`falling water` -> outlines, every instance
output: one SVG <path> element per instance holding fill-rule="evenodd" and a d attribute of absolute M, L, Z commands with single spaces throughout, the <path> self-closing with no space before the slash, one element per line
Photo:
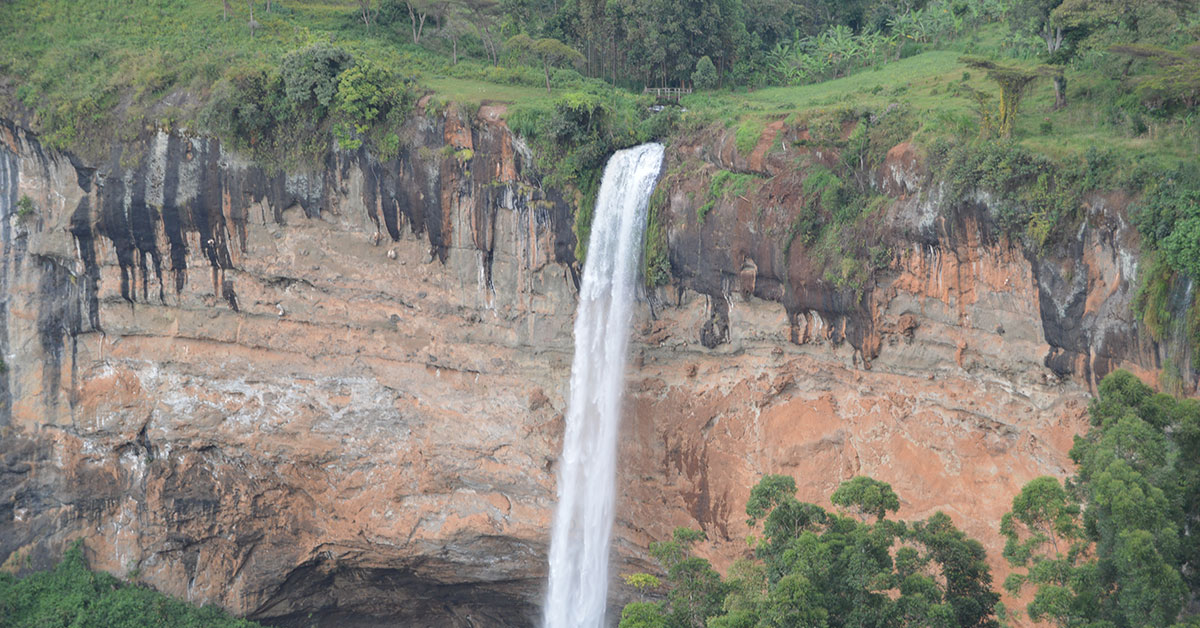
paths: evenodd
<path fill-rule="evenodd" d="M 609 542 L 613 521 L 616 448 L 630 318 L 646 210 L 665 152 L 661 144 L 647 144 L 614 153 L 604 172 L 592 222 L 574 331 L 576 347 L 570 382 L 571 387 L 558 486 L 558 506 L 551 538 L 549 587 L 544 616 L 544 628 L 598 628 L 604 624 L 608 579 Z"/>

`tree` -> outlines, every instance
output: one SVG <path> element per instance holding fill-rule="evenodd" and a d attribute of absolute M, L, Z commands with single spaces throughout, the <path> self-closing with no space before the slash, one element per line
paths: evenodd
<path fill-rule="evenodd" d="M 988 78 L 997 83 L 1001 90 L 999 103 L 994 118 L 984 114 L 984 132 L 994 123 L 995 130 L 1000 137 L 1011 138 L 1020 102 L 1034 80 L 1040 76 L 1053 74 L 1056 70 L 1042 66 L 1034 70 L 1000 65 L 989 60 L 975 57 L 963 57 L 959 60 L 971 67 L 986 70 Z M 981 108 L 986 107 L 986 99 L 978 97 Z"/>
<path fill-rule="evenodd" d="M 540 60 L 544 71 L 547 93 L 551 93 L 549 67 L 556 66 L 566 63 L 581 63 L 585 60 L 582 54 L 558 40 L 551 38 L 543 38 L 534 40 L 523 32 L 509 39 L 504 47 L 511 50 L 519 57 L 533 56 Z"/>
<path fill-rule="evenodd" d="M 1078 27 L 1078 22 L 1071 19 L 1071 0 L 1015 0 L 1008 13 L 1009 20 L 1013 30 L 1039 37 L 1045 43 L 1047 60 L 1058 69 L 1045 74 L 1052 79 L 1055 92 L 1055 111 L 1066 106 L 1066 78 L 1062 68 L 1070 59 L 1071 54 L 1064 49 L 1069 31 Z"/>
<path fill-rule="evenodd" d="M 500 6 L 496 0 L 461 0 L 471 23 L 484 46 L 493 65 L 498 65 L 499 52 L 493 31 L 497 19 L 500 12 Z"/>
<path fill-rule="evenodd" d="M 1174 106 L 1186 109 L 1193 109 L 1200 104 L 1200 45 L 1193 45 L 1181 51 L 1175 51 L 1153 46 L 1138 44 L 1125 44 L 1110 47 L 1110 51 L 1138 59 L 1145 59 L 1158 67 L 1158 71 L 1137 81 L 1135 89 L 1144 106 L 1152 110 L 1159 110 Z"/>
<path fill-rule="evenodd" d="M 1026 484 L 1018 495 L 1013 498 L 1011 511 L 1005 514 L 1001 521 L 1001 532 L 1008 540 L 1003 554 L 1017 565 L 1024 565 L 1037 556 L 1053 559 L 1062 557 L 1080 537 L 1082 529 L 1078 521 L 1080 510 L 1078 504 L 1070 498 L 1060 482 L 1054 477 L 1042 476 Z"/>
<path fill-rule="evenodd" d="M 626 605 L 622 611 L 618 628 L 668 628 L 668 621 L 660 604 L 647 602 L 633 602 Z"/>
<path fill-rule="evenodd" d="M 707 560 L 690 554 L 692 544 L 705 538 L 703 531 L 679 527 L 675 530 L 671 541 L 650 544 L 650 552 L 667 570 L 667 579 L 673 586 L 668 596 L 670 625 L 674 626 L 704 628 L 706 619 L 719 613 L 726 589 L 720 577 Z"/>
<path fill-rule="evenodd" d="M 452 64 L 456 66 L 458 59 L 458 48 L 460 39 L 472 26 L 470 21 L 468 5 L 460 1 L 445 2 L 445 9 L 440 16 L 438 22 L 438 35 L 450 41 L 452 54 Z"/>
<path fill-rule="evenodd" d="M 284 57 L 282 64 L 282 77 L 287 98 L 294 108 L 310 107 L 316 110 L 318 118 L 322 117 L 335 98 L 338 88 L 338 78 L 341 73 L 353 64 L 354 58 L 343 49 L 325 44 L 316 44 L 308 48 L 290 53 Z"/>
<path fill-rule="evenodd" d="M 1004 586 L 1015 593 L 1028 584 L 1036 589 L 1027 610 L 1033 620 L 1049 620 L 1059 626 L 1108 625 L 1137 627 L 1170 625 L 1178 619 L 1185 600 L 1194 595 L 1197 582 L 1190 567 L 1198 556 L 1196 539 L 1192 538 L 1197 500 L 1195 438 L 1200 409 L 1194 401 L 1179 402 L 1154 392 L 1126 371 L 1116 371 L 1100 383 L 1098 396 L 1089 409 L 1093 426 L 1086 435 L 1077 438 L 1070 455 L 1077 465 L 1077 474 L 1065 488 L 1052 478 L 1039 478 L 1029 483 L 1013 501 L 1013 510 L 1002 519 L 1001 531 L 1008 539 L 1004 557 L 1025 572 L 1014 572 Z"/>
<path fill-rule="evenodd" d="M 247 0 L 249 11 L 249 19 L 247 24 L 251 34 L 252 38 L 260 25 L 254 18 L 254 11 L 253 0 Z"/>
<path fill-rule="evenodd" d="M 874 515 L 877 521 L 883 519 L 888 512 L 896 512 L 899 508 L 899 500 L 889 484 L 863 476 L 858 476 L 842 483 L 830 498 L 832 503 L 841 507 L 854 510 L 861 520 L 865 520 L 867 515 Z"/>
<path fill-rule="evenodd" d="M 1048 55 L 1052 55 L 1064 44 L 1064 27 L 1055 17 L 1055 11 L 1064 0 L 1013 0 L 1008 15 L 1011 27 L 1016 31 L 1032 34 L 1042 39 L 1046 46 Z"/>
<path fill-rule="evenodd" d="M 940 568 L 938 574 L 945 583 L 942 597 L 953 611 L 954 625 L 963 627 L 998 628 L 999 624 L 994 617 L 994 608 L 1000 597 L 992 590 L 990 569 L 986 562 L 986 552 L 979 542 L 968 537 L 954 526 L 948 515 L 939 511 L 925 521 L 916 523 L 905 539 L 925 546 L 927 559 Z M 929 609 L 940 617 L 941 610 Z"/>
<path fill-rule="evenodd" d="M 695 89 L 700 90 L 708 90 L 717 87 L 717 75 L 715 67 L 710 59 L 707 55 L 700 58 L 696 65 L 696 69 L 692 74 L 692 82 Z"/>
<path fill-rule="evenodd" d="M 412 41 L 419 46 L 426 20 L 431 16 L 435 18 L 440 26 L 452 0 L 405 0 L 404 4 L 409 20 Z"/>
<path fill-rule="evenodd" d="M 359 17 L 364 23 L 369 30 L 378 12 L 378 9 L 372 9 L 372 0 L 355 0 L 359 10 Z"/>
<path fill-rule="evenodd" d="M 704 595 L 681 598 L 678 590 L 672 590 L 668 626 L 698 625 L 697 618 L 707 617 L 707 628 L 742 628 L 806 626 L 834 628 L 953 627 L 996 628 L 993 609 L 999 597 L 991 590 L 991 579 L 983 546 L 955 528 L 947 515 L 939 512 L 925 521 L 908 524 L 884 518 L 898 507 L 898 499 L 887 484 L 861 477 L 842 484 L 836 500 L 878 516 L 873 524 L 831 513 L 796 499 L 794 479 L 780 475 L 767 475 L 752 490 L 746 508 L 749 526 L 761 526 L 762 539 L 754 544 L 756 560 L 735 562 L 723 584 L 695 577 Z M 650 551 L 671 571 L 671 585 L 681 581 L 676 574 L 691 559 L 687 549 L 700 533 L 683 530 L 670 542 L 653 544 Z M 702 607 L 705 612 L 680 612 Z"/>

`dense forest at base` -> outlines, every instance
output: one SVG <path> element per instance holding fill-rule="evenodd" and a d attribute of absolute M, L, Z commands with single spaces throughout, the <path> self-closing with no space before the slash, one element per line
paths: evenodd
<path fill-rule="evenodd" d="M 126 574 L 127 581 L 108 574 L 89 570 L 85 555 L 85 548 L 78 541 L 68 550 L 59 564 L 49 571 L 32 573 L 18 579 L 0 570 L 0 628 L 145 628 L 151 626 L 168 626 L 172 628 L 257 628 L 260 624 L 235 618 L 215 607 L 209 606 L 198 608 L 134 583 L 140 575 L 135 571 Z"/>

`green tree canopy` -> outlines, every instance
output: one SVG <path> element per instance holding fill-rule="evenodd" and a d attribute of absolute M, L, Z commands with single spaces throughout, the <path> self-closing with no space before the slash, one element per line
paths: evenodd
<path fill-rule="evenodd" d="M 1031 619 L 1049 621 L 1059 626 L 1168 626 L 1178 621 L 1186 599 L 1196 594 L 1198 583 L 1190 566 L 1200 554 L 1192 534 L 1197 518 L 1197 464 L 1195 435 L 1200 424 L 1200 409 L 1193 400 L 1178 401 L 1156 393 L 1127 371 L 1116 371 L 1102 381 L 1097 399 L 1089 407 L 1093 429 L 1077 439 L 1070 455 L 1077 465 L 1077 473 L 1065 487 L 1052 477 L 1035 478 L 1013 499 L 1013 509 L 1002 518 L 1001 531 L 1008 539 L 1004 557 L 1021 569 L 1009 577 L 1005 587 L 1015 593 L 1030 585 L 1035 595 L 1026 609 Z"/>
<path fill-rule="evenodd" d="M 519 58 L 532 55 L 540 61 L 544 71 L 547 94 L 551 91 L 549 68 L 567 64 L 581 64 L 584 60 L 583 55 L 571 47 L 556 39 L 547 37 L 536 40 L 523 33 L 514 36 L 505 44 L 505 48 L 510 50 Z"/>
<path fill-rule="evenodd" d="M 671 590 L 667 604 L 658 611 L 668 626 L 707 626 L 711 628 L 741 628 L 806 626 L 887 628 L 913 626 L 992 628 L 998 626 L 993 612 L 999 596 L 991 590 L 991 579 L 983 547 L 957 529 L 946 514 L 938 513 L 924 521 L 909 523 L 885 519 L 898 508 L 898 498 L 887 484 L 860 476 L 842 484 L 835 500 L 877 517 L 873 523 L 826 512 L 818 506 L 796 500 L 794 479 L 780 475 L 767 475 L 753 488 L 746 509 L 750 526 L 759 527 L 763 538 L 755 540 L 755 559 L 736 562 L 724 581 L 714 580 L 706 561 L 693 563 L 689 552 L 699 533 L 677 531 L 672 541 L 652 545 L 652 552 L 668 571 Z M 630 613 L 644 613 L 647 607 L 639 606 Z M 695 564 L 685 572 L 680 566 Z"/>
<path fill-rule="evenodd" d="M 899 500 L 889 484 L 863 476 L 856 476 L 850 480 L 843 482 L 833 494 L 830 499 L 833 504 L 853 511 L 864 519 L 868 515 L 873 516 L 878 520 L 882 520 L 888 512 L 896 512 L 899 508 Z"/>

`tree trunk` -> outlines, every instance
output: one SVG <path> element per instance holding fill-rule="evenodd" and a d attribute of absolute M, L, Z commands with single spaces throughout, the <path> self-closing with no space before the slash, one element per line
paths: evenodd
<path fill-rule="evenodd" d="M 361 18 L 368 29 L 370 28 L 372 15 L 371 14 L 370 4 L 371 4 L 370 0 L 358 0 L 361 11 Z"/>
<path fill-rule="evenodd" d="M 487 42 L 490 49 L 492 63 L 494 67 L 498 65 L 498 50 L 495 42 L 491 35 L 490 26 L 484 28 L 484 31 L 487 35 Z"/>
<path fill-rule="evenodd" d="M 1053 84 L 1055 96 L 1055 102 L 1053 110 L 1057 111 L 1067 106 L 1067 80 L 1064 74 L 1060 74 L 1053 77 Z"/>
<path fill-rule="evenodd" d="M 414 45 L 419 45 L 419 41 L 423 30 L 423 24 L 428 14 L 414 10 L 412 3 L 406 3 L 410 17 L 410 21 L 412 29 L 412 36 Z"/>
<path fill-rule="evenodd" d="M 1064 40 L 1064 36 L 1062 27 L 1053 27 L 1047 24 L 1043 33 L 1043 39 L 1047 46 L 1048 54 L 1052 55 L 1060 49 Z"/>
<path fill-rule="evenodd" d="M 549 94 L 551 93 L 550 78 L 549 79 L 548 65 L 543 58 L 543 66 L 545 78 L 547 93 Z"/>

